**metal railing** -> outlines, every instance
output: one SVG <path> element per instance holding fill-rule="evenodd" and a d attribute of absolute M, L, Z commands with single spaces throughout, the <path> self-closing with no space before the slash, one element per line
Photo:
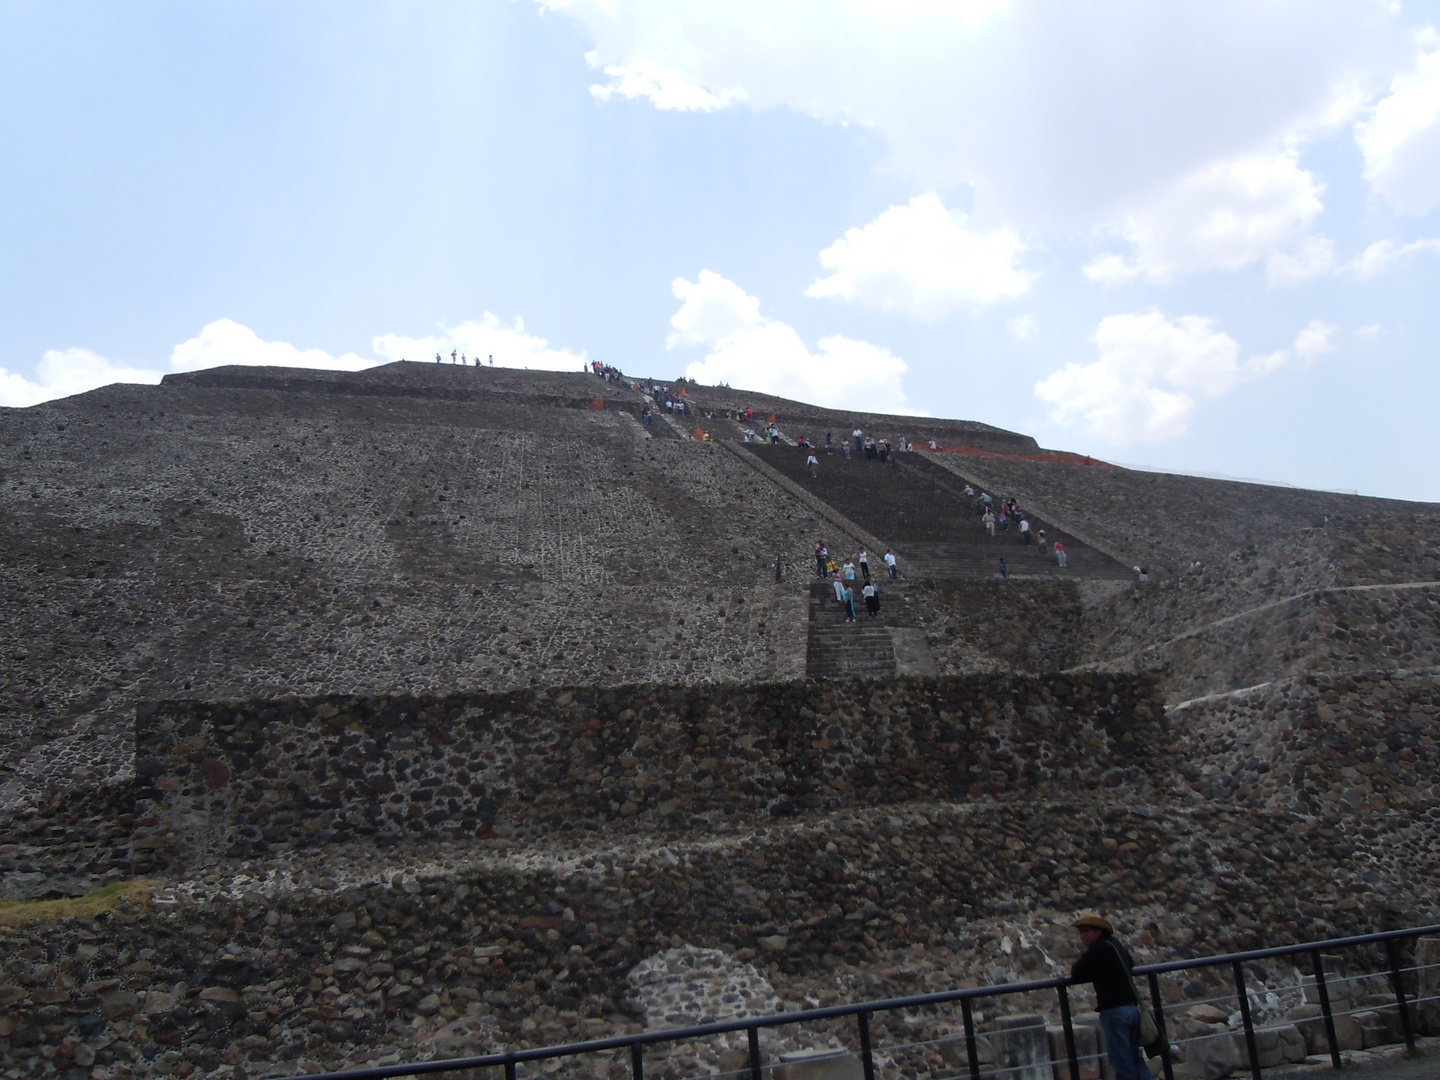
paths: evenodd
<path fill-rule="evenodd" d="M 505 1080 L 515 1080 L 521 1064 L 616 1051 L 629 1051 L 630 1080 L 644 1080 L 646 1047 L 743 1032 L 748 1040 L 748 1058 L 740 1076 L 746 1080 L 765 1080 L 759 1035 L 763 1030 L 854 1017 L 864 1080 L 876 1080 L 876 1048 L 872 1039 L 871 1020 L 876 1014 L 958 1003 L 961 1009 L 968 1080 L 981 1080 L 982 1073 L 974 1008 L 976 1000 L 1054 990 L 1063 1031 L 1064 1054 L 1071 1080 L 1082 1080 L 1080 1057 L 1070 998 L 1071 978 L 1054 978 L 807 1009 L 795 1012 L 619 1036 L 578 1043 L 521 1049 L 456 1059 L 391 1064 L 295 1077 L 291 1080 L 365 1080 L 450 1073 L 481 1069 L 502 1069 Z M 1261 1080 L 1261 1059 L 1244 966 L 1260 961 L 1293 956 L 1309 956 L 1332 1068 L 1343 1068 L 1342 1053 L 1330 991 L 1323 954 L 1369 944 L 1383 945 L 1388 969 L 1386 973 L 1399 1015 L 1404 1044 L 1413 1052 L 1416 1034 L 1411 1012 L 1415 1002 L 1407 999 L 1397 942 L 1440 933 L 1440 924 L 1209 957 L 1135 966 L 1133 975 L 1146 981 L 1159 1031 L 1165 1080 L 1174 1080 L 1172 1047 L 1158 978 L 1164 974 L 1229 966 L 1238 999 L 1248 1063 L 1253 1080 Z"/>

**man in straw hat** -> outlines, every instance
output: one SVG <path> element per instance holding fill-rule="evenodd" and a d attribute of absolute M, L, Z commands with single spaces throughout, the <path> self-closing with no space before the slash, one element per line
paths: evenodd
<path fill-rule="evenodd" d="M 1086 912 L 1072 924 L 1078 931 L 1085 950 L 1072 968 L 1071 977 L 1077 982 L 1094 984 L 1098 1012 L 1107 1050 L 1117 1080 L 1155 1080 L 1140 1044 L 1141 1020 L 1139 1002 L 1131 972 L 1133 962 L 1128 952 L 1115 938 L 1111 924 L 1098 913 Z"/>

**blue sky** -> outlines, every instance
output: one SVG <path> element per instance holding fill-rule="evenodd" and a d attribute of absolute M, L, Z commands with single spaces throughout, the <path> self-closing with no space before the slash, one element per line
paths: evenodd
<path fill-rule="evenodd" d="M 1136 464 L 1440 501 L 1434 409 L 1440 385 L 1440 12 L 1435 4 L 1237 0 L 1039 4 L 996 0 L 726 0 L 499 0 L 463 3 L 10 4 L 0 7 L 0 404 L 21 406 L 97 385 L 229 362 L 350 367 L 459 349 L 507 364 L 577 368 L 593 356 L 633 373 L 696 376 L 831 404 L 975 418 L 1033 433 L 1043 444 Z"/>

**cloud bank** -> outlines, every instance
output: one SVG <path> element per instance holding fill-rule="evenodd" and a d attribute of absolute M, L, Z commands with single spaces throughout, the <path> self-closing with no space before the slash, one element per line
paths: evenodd
<path fill-rule="evenodd" d="M 753 0 L 672 3 L 667 0 L 537 0 L 541 7 L 575 19 L 593 46 L 586 59 L 605 76 L 596 97 L 644 99 L 663 109 L 787 108 L 823 121 L 859 124 L 877 133 L 889 149 L 889 167 L 924 190 L 971 186 L 984 220 L 1011 221 L 1027 233 L 1039 225 L 1090 226 L 1109 219 L 1219 162 L 1242 160 L 1284 139 L 1343 123 L 1416 52 L 1415 40 L 1397 8 L 1363 0 L 1217 0 L 1208 4 L 1105 5 L 1036 3 L 1025 0 L 898 0 L 798 0 L 780 5 Z M 1433 183 L 1410 154 L 1430 122 L 1428 51 L 1375 113 L 1373 182 L 1426 199 Z"/>
<path fill-rule="evenodd" d="M 1340 328 L 1316 319 L 1300 331 L 1291 349 L 1255 357 L 1242 364 L 1240 343 L 1217 328 L 1213 320 L 1192 315 L 1171 319 L 1157 310 L 1145 313 L 1112 315 L 1101 321 L 1093 337 L 1100 358 L 1089 364 L 1070 363 L 1034 386 L 1035 395 L 1048 406 L 1051 422 L 1080 429 L 1118 446 L 1138 442 L 1157 442 L 1183 435 L 1199 399 L 1220 397 L 1244 381 L 1270 374 L 1296 357 L 1310 364 L 1329 351 Z"/>
<path fill-rule="evenodd" d="M 1109 254 L 1098 257 L 1083 269 L 1087 278 L 1110 287 L 1140 276 L 1163 284 L 1178 275 L 1203 271 L 1233 271 L 1264 260 L 1272 283 L 1293 284 L 1332 268 L 1335 258 L 1329 241 L 1308 232 L 1323 208 L 1323 186 L 1313 174 L 1299 167 L 1294 150 L 1249 155 L 1211 165 L 1190 174 L 1141 207 L 1127 213 L 1109 227 L 1132 245 L 1132 257 Z"/>
<path fill-rule="evenodd" d="M 819 253 L 821 265 L 831 273 L 810 286 L 805 295 L 816 298 L 841 299 L 885 312 L 905 314 L 924 321 L 935 321 L 963 306 L 983 306 L 1025 295 L 1034 277 L 1016 265 L 1026 248 L 1011 229 L 982 233 L 971 229 L 966 213 L 947 210 L 936 193 L 913 197 L 906 205 L 890 207 L 865 227 L 848 229 L 842 238 Z"/>
<path fill-rule="evenodd" d="M 708 350 L 703 359 L 687 365 L 686 376 L 706 384 L 725 383 L 825 406 L 895 413 L 912 412 L 901 382 L 908 365 L 884 348 L 836 334 L 821 338 L 813 353 L 793 327 L 761 314 L 759 300 L 725 277 L 702 269 L 694 282 L 676 277 L 671 289 L 682 305 L 671 319 L 672 332 L 667 336 L 667 348 L 702 347 Z"/>
<path fill-rule="evenodd" d="M 1440 46 L 1440 35 L 1431 27 L 1416 36 L 1417 53 L 1413 66 L 1392 78 L 1388 94 L 1378 101 L 1355 126 L 1356 141 L 1364 157 L 1364 175 L 1371 185 L 1401 211 L 1420 215 L 1440 204 Z"/>
<path fill-rule="evenodd" d="M 469 321 L 422 338 L 388 334 L 372 339 L 376 360 L 349 353 L 336 356 L 317 348 L 300 348 L 284 341 L 266 341 L 246 326 L 226 318 L 207 323 L 197 335 L 175 346 L 164 368 L 117 362 L 85 348 L 46 351 L 30 376 L 0 368 L 0 407 L 25 407 L 119 383 L 156 384 L 168 372 L 192 371 L 230 365 L 261 366 L 357 371 L 393 360 L 431 361 L 438 352 L 448 361 L 452 348 L 472 358 L 493 356 L 497 366 L 570 371 L 581 370 L 587 361 L 584 352 L 552 348 L 547 340 L 527 333 L 519 317 L 509 325 L 488 311 L 479 321 Z"/>
<path fill-rule="evenodd" d="M 527 333 L 522 319 L 518 316 L 509 325 L 488 311 L 480 320 L 465 322 L 451 328 L 442 328 L 436 334 L 420 338 L 389 334 L 374 338 L 372 343 L 375 353 L 387 361 L 403 360 L 432 361 L 438 352 L 448 363 L 452 349 L 473 359 L 494 357 L 497 366 L 546 370 L 573 371 L 581 370 L 587 362 L 586 352 L 552 348 L 547 339 Z"/>

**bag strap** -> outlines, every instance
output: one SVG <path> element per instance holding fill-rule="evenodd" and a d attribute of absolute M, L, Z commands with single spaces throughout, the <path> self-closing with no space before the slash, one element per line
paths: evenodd
<path fill-rule="evenodd" d="M 1111 936 L 1108 941 L 1126 973 L 1132 987 L 1132 993 L 1135 998 L 1136 1006 L 1142 1010 L 1146 1008 L 1142 999 L 1135 981 L 1131 965 L 1127 962 L 1125 954 Z"/>

